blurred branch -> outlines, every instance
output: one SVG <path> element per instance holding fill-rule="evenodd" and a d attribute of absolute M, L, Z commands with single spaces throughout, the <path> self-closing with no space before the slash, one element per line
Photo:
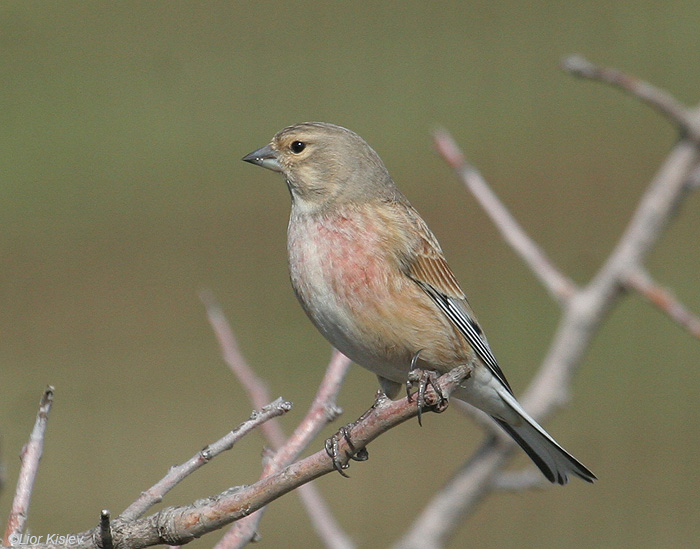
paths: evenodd
<path fill-rule="evenodd" d="M 542 475 L 540 471 L 530 466 L 529 468 L 515 472 L 503 471 L 493 479 L 493 489 L 503 491 L 521 491 L 531 489 L 543 489 L 551 486 Z"/>
<path fill-rule="evenodd" d="M 436 148 L 443 158 L 455 171 L 462 182 L 475 197 L 499 230 L 504 238 L 523 259 L 543 284 L 550 294 L 563 304 L 576 291 L 575 284 L 558 269 L 546 254 L 533 239 L 529 237 L 507 208 L 500 200 L 476 168 L 466 161 L 463 153 L 451 136 L 445 129 L 435 131 L 433 137 Z"/>
<path fill-rule="evenodd" d="M 14 497 L 3 540 L 3 545 L 11 545 L 24 532 L 34 485 L 38 471 L 38 467 L 42 456 L 48 417 L 53 403 L 54 387 L 48 385 L 42 395 L 35 423 L 28 442 L 23 448 L 20 455 L 21 465 Z"/>
<path fill-rule="evenodd" d="M 686 329 L 693 336 L 700 339 L 700 318 L 689 311 L 681 302 L 677 300 L 669 290 L 659 285 L 654 281 L 646 270 L 640 268 L 629 273 L 626 282 L 628 287 L 637 291 L 651 303 L 668 315 L 670 319 Z"/>
<path fill-rule="evenodd" d="M 257 375 L 244 358 L 232 329 L 214 295 L 210 290 L 202 290 L 199 294 L 201 300 L 204 305 L 209 321 L 216 336 L 222 353 L 222 358 L 240 382 L 254 407 L 261 408 L 272 400 L 264 380 Z M 285 436 L 278 421 L 274 420 L 267 423 L 261 430 L 271 444 L 276 447 L 284 443 Z"/>
<path fill-rule="evenodd" d="M 539 421 L 543 421 L 568 402 L 571 384 L 592 338 L 630 281 L 639 281 L 647 255 L 672 217 L 697 173 L 699 155 L 694 124 L 700 117 L 700 109 L 688 110 L 667 94 L 644 82 L 631 78 L 616 70 L 599 68 L 579 57 L 571 57 L 565 64 L 565 69 L 578 75 L 601 80 L 622 88 L 662 111 L 681 126 L 684 136 L 674 147 L 643 195 L 628 225 L 611 254 L 590 282 L 579 290 L 564 282 L 569 280 L 557 271 L 553 277 L 548 262 L 543 262 L 528 248 L 537 250 L 516 222 L 502 222 L 491 212 L 500 210 L 500 202 L 490 198 L 491 191 L 480 184 L 474 186 L 473 169 L 463 160 L 464 155 L 444 132 L 436 135 L 439 150 L 444 142 L 449 143 L 448 162 L 489 213 L 509 244 L 521 255 L 551 293 L 564 304 L 563 314 L 546 357 L 520 402 Z M 498 478 L 514 447 L 509 441 L 489 437 L 481 448 L 431 500 L 396 546 L 404 549 L 443 545 L 464 520 L 499 483 Z M 678 316 L 679 307 L 670 307 Z M 562 289 L 573 289 L 569 296 Z M 529 482 L 523 482 L 523 489 L 529 487 Z M 484 196 L 490 197 L 486 206 Z"/>
<path fill-rule="evenodd" d="M 686 188 L 688 192 L 692 192 L 700 187 L 700 165 L 698 165 L 691 173 L 686 184 Z"/>
<path fill-rule="evenodd" d="M 161 544 L 179 545 L 184 544 L 235 521 L 243 518 L 281 496 L 321 476 L 335 471 L 335 465 L 324 449 L 308 457 L 292 464 L 252 485 L 234 487 L 207 499 L 199 500 L 188 506 L 168 507 L 152 515 L 134 520 L 125 520 L 118 518 L 111 523 L 111 538 L 114 546 L 135 549 Z M 418 410 L 415 397 L 392 401 L 382 395 L 353 427 L 348 439 L 339 438 L 339 461 L 345 467 L 352 456 L 382 434 L 408 420 L 417 416 Z M 472 373 L 469 367 L 461 366 L 440 377 L 436 383 L 443 395 L 447 397 Z M 70 545 L 74 549 L 99 549 L 104 530 L 102 519 L 100 525 L 88 531 L 73 535 L 75 543 Z M 426 391 L 424 411 L 443 410 L 443 398 L 431 387 Z M 50 549 L 56 545 L 40 543 L 30 546 L 34 549 Z"/>
<path fill-rule="evenodd" d="M 684 134 L 696 143 L 700 141 L 700 132 L 698 115 L 689 109 L 669 93 L 647 82 L 613 68 L 597 66 L 580 55 L 572 55 L 562 60 L 562 69 L 575 76 L 595 80 L 614 86 L 634 96 L 654 108 L 679 126 Z"/>
<path fill-rule="evenodd" d="M 261 478 L 278 471 L 293 461 L 327 423 L 333 420 L 339 413 L 335 402 L 350 363 L 346 357 L 335 350 L 311 408 L 292 436 L 288 441 L 279 421 L 272 421 L 264 426 L 263 433 L 270 444 L 277 452 L 264 468 Z M 225 361 L 244 387 L 254 405 L 259 407 L 261 402 L 268 402 L 270 397 L 265 383 L 248 364 L 241 352 L 232 329 L 212 292 L 206 290 L 199 293 L 211 325 L 217 337 Z M 313 526 L 327 547 L 335 549 L 349 549 L 354 546 L 335 519 L 324 499 L 313 484 L 301 486 L 299 494 Z M 257 529 L 264 510 L 260 510 L 236 523 L 217 545 L 217 549 L 240 547 L 257 538 Z"/>

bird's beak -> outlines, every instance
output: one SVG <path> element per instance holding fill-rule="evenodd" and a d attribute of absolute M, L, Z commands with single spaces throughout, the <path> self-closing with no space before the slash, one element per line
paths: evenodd
<path fill-rule="evenodd" d="M 244 156 L 242 160 L 271 170 L 277 172 L 282 172 L 283 170 L 281 165 L 278 160 L 278 154 L 269 144 Z"/>

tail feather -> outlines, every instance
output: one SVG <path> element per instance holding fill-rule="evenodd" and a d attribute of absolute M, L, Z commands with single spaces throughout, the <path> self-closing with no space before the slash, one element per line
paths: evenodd
<path fill-rule="evenodd" d="M 598 480 L 594 474 L 561 446 L 531 417 L 524 410 L 513 396 L 502 391 L 501 396 L 504 401 L 522 420 L 517 424 L 510 423 L 496 417 L 492 417 L 514 440 L 528 455 L 550 482 L 563 485 L 568 482 L 570 473 L 588 482 Z"/>
<path fill-rule="evenodd" d="M 570 473 L 588 482 L 592 482 L 597 479 L 593 473 L 545 433 L 542 433 L 532 425 L 526 422 L 519 426 L 515 427 L 497 418 L 493 419 L 509 434 L 528 455 L 550 482 L 563 485 L 568 482 Z"/>

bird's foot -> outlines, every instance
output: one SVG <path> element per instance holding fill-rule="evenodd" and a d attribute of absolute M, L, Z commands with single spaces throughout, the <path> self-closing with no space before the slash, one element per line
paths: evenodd
<path fill-rule="evenodd" d="M 370 458 L 367 449 L 363 447 L 358 450 L 354 445 L 350 437 L 350 433 L 352 429 L 362 418 L 348 424 L 342 427 L 332 436 L 325 441 L 325 449 L 328 455 L 332 460 L 334 468 L 344 477 L 349 478 L 349 476 L 343 471 L 349 467 L 349 463 L 342 463 L 340 456 L 340 441 L 344 439 L 350 452 L 346 452 L 346 456 L 355 461 L 365 461 Z"/>
<path fill-rule="evenodd" d="M 418 387 L 417 394 L 418 423 L 422 426 L 422 413 L 423 409 L 429 406 L 435 413 L 440 413 L 446 409 L 448 405 L 448 398 L 445 396 L 437 382 L 439 376 L 435 371 L 423 370 L 414 367 L 409 371 L 407 385 L 407 395 L 410 401 L 413 395 L 409 391 L 416 383 Z M 426 401 L 426 390 L 430 384 L 437 395 L 437 399 L 434 403 Z M 412 363 L 412 366 L 415 362 L 415 357 Z"/>

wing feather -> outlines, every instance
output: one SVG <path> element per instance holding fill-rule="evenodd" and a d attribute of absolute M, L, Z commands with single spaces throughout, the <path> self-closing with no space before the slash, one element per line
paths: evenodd
<path fill-rule="evenodd" d="M 425 224 L 421 222 L 417 229 L 421 236 L 421 241 L 416 255 L 409 260 L 407 274 L 433 301 L 465 338 L 478 357 L 512 395 L 512 390 L 495 358 L 467 300 L 445 258 L 437 241 Z"/>

